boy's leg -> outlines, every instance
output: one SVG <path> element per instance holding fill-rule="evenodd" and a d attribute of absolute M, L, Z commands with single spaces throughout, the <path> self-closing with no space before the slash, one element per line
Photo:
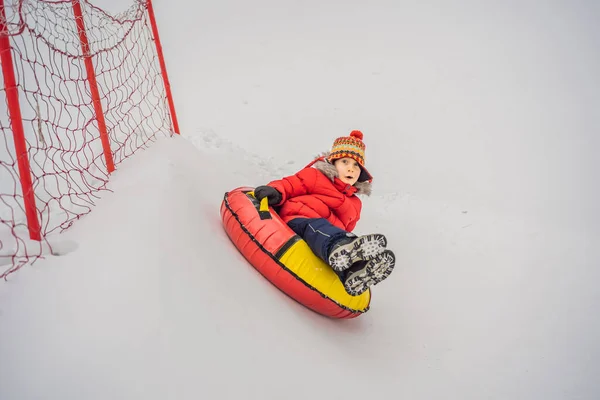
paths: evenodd
<path fill-rule="evenodd" d="M 387 243 L 385 236 L 380 234 L 372 234 L 359 237 L 351 233 L 334 226 L 328 221 L 322 218 L 316 219 L 298 218 L 287 222 L 294 232 L 303 238 L 314 253 L 326 262 L 337 272 L 342 272 L 358 261 L 363 260 L 367 261 L 373 258 L 379 254 L 384 250 Z"/>
<path fill-rule="evenodd" d="M 301 218 L 297 218 L 288 222 L 288 226 L 297 234 L 304 239 L 313 252 L 313 253 L 326 262 L 328 262 L 328 255 L 331 247 L 341 239 L 356 236 L 351 233 L 349 233 L 344 230 L 334 226 L 325 219 L 321 218 L 317 219 Z"/>
<path fill-rule="evenodd" d="M 354 264 L 345 272 L 345 276 L 340 276 L 344 285 L 346 291 L 353 296 L 357 296 L 365 292 L 369 287 L 377 284 L 386 279 L 393 271 L 395 264 L 395 256 L 393 252 L 389 250 L 385 250 L 374 258 L 368 261 L 360 261 Z"/>
<path fill-rule="evenodd" d="M 305 240 L 313 252 L 330 265 L 344 284 L 345 289 L 351 296 L 357 296 L 363 293 L 370 287 L 386 279 L 391 273 L 395 265 L 395 257 L 392 251 L 384 249 L 387 244 L 385 236 L 379 234 L 367 235 L 359 237 L 334 226 L 324 219 L 316 219 L 298 218 L 287 222 L 293 231 Z"/>
<path fill-rule="evenodd" d="M 359 261 L 368 261 L 376 257 L 386 249 L 387 244 L 387 240 L 385 236 L 381 234 L 369 234 L 358 237 L 346 238 L 342 238 L 332 245 L 327 261 L 335 271 L 342 271 L 346 270 Z"/>

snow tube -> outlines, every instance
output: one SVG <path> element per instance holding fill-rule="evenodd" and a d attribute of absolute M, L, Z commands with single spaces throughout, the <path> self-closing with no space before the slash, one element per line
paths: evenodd
<path fill-rule="evenodd" d="M 291 229 L 264 200 L 262 206 L 253 196 L 253 188 L 241 187 L 226 193 L 220 209 L 224 229 L 235 246 L 254 268 L 279 289 L 295 300 L 312 310 L 327 317 L 345 319 L 354 318 L 368 311 L 371 297 L 370 289 L 358 296 L 351 296 L 345 290 L 342 283 L 334 271 L 311 251 L 306 242 L 297 235 Z"/>

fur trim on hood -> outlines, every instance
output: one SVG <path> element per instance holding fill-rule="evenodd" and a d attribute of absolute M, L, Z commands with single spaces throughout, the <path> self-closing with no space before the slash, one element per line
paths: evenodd
<path fill-rule="evenodd" d="M 335 166 L 324 160 L 325 161 L 318 161 L 313 164 L 313 167 L 325 174 L 333 183 L 334 177 L 340 177 Z M 367 181 L 362 182 L 356 182 L 354 185 L 357 189 L 356 195 L 361 195 L 370 196 L 372 191 L 372 183 Z M 317 156 L 316 158 L 325 157 L 326 159 L 330 152 L 326 152 Z"/>

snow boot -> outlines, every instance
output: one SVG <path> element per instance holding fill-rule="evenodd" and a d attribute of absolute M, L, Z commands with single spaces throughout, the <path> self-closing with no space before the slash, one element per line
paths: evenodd
<path fill-rule="evenodd" d="M 395 256 L 393 252 L 389 250 L 385 250 L 369 261 L 360 261 L 351 266 L 347 271 L 344 283 L 345 290 L 352 296 L 358 296 L 366 291 L 370 286 L 375 285 L 388 277 L 392 272 L 395 265 Z"/>
<path fill-rule="evenodd" d="M 369 234 L 363 236 L 351 238 L 343 238 L 334 245 L 328 257 L 328 264 L 337 272 L 341 272 L 347 270 L 355 263 L 361 260 L 368 261 L 374 258 L 386 249 L 387 241 L 385 236 L 381 234 Z"/>

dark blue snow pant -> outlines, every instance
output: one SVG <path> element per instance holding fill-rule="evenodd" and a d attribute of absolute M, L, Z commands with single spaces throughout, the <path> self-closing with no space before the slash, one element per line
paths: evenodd
<path fill-rule="evenodd" d="M 355 235 L 344 230 L 334 226 L 330 222 L 323 218 L 317 218 L 313 219 L 305 218 L 297 218 L 288 222 L 288 226 L 305 241 L 314 253 L 328 264 L 328 257 L 332 248 L 340 239 L 348 237 L 355 237 Z"/>

